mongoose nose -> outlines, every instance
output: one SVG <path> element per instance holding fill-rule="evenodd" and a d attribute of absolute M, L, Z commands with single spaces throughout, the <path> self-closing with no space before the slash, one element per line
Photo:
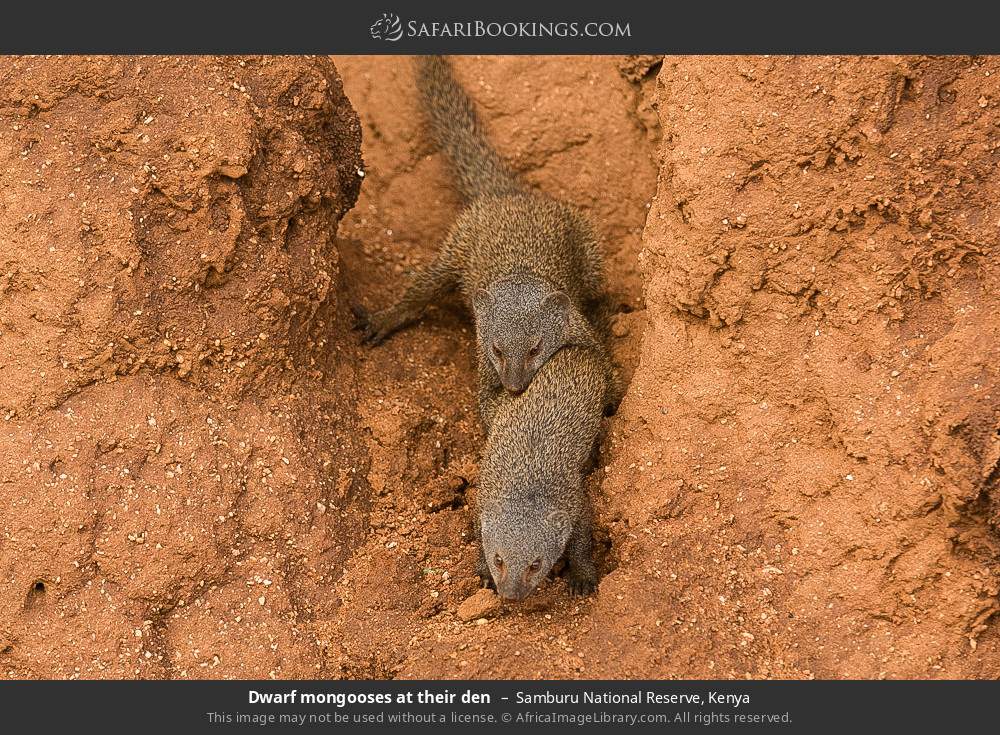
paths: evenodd
<path fill-rule="evenodd" d="M 524 392 L 527 386 L 527 382 L 523 380 L 514 381 L 506 380 L 507 381 L 502 381 L 506 390 L 515 395 L 519 395 Z"/>
<path fill-rule="evenodd" d="M 505 600 L 518 602 L 523 600 L 528 597 L 533 590 L 533 588 L 527 589 L 504 590 L 500 592 L 500 596 Z"/>

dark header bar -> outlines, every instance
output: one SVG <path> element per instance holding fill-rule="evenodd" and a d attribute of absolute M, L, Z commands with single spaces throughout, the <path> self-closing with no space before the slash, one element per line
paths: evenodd
<path fill-rule="evenodd" d="M 781 1 L 655 2 L 648 0 L 617 0 L 613 2 L 528 2 L 476 3 L 441 0 L 416 3 L 399 0 L 359 3 L 289 0 L 279 2 L 182 1 L 155 3 L 11 3 L 0 26 L 0 53 L 178 53 L 465 54 L 517 54 L 862 53 L 988 53 L 1000 51 L 1000 6 L 994 3 L 950 3 L 935 7 L 911 3 L 857 2 L 806 3 Z"/>
<path fill-rule="evenodd" d="M 617 681 L 542 682 L 440 681 L 92 682 L 14 682 L 0 683 L 0 701 L 4 726 L 8 732 L 62 731 L 206 733 L 318 731 L 372 732 L 482 732 L 616 732 L 626 730 L 637 733 L 690 732 L 863 733 L 994 732 L 1000 682 L 746 681 Z"/>

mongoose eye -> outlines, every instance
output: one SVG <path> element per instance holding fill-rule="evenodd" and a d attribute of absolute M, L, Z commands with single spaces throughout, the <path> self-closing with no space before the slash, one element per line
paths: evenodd
<path fill-rule="evenodd" d="M 528 350 L 528 356 L 533 358 L 537 356 L 540 352 L 541 348 L 541 340 Z"/>
<path fill-rule="evenodd" d="M 495 564 L 497 568 L 502 568 L 504 564 L 502 557 L 498 554 L 496 554 L 494 560 Z"/>
<path fill-rule="evenodd" d="M 533 573 L 538 571 L 540 568 L 542 563 L 540 558 L 538 558 L 534 561 L 533 561 L 529 567 L 529 571 Z"/>

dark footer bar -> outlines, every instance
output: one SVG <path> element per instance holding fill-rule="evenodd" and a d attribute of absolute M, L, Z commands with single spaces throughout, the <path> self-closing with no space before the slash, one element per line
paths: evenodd
<path fill-rule="evenodd" d="M 993 732 L 1000 695 L 1000 682 L 857 681 L 707 682 L 636 681 L 632 682 L 391 681 L 225 682 L 0 682 L 0 715 L 7 733 L 82 727 L 105 733 L 196 733 L 316 731 L 345 728 L 353 732 L 423 731 L 466 732 L 471 726 L 484 733 L 519 731 L 559 732 L 571 727 L 577 732 L 606 731 L 608 727 L 640 733 L 680 731 L 721 732 L 745 731 L 798 733 L 937 732 L 976 728 Z"/>

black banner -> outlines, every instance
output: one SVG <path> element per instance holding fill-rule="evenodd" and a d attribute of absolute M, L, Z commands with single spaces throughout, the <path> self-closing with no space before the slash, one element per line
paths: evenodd
<path fill-rule="evenodd" d="M 220 733 L 257 731 L 280 732 L 346 729 L 352 732 L 428 731 L 540 732 L 625 730 L 640 733 L 679 731 L 716 732 L 853 733 L 994 731 L 995 709 L 1000 697 L 1000 682 L 747 681 L 521 682 L 498 681 L 236 682 L 85 682 L 7 682 L 0 685 L 0 707 L 6 732 L 81 730 L 112 732 Z"/>
<path fill-rule="evenodd" d="M 73 3 L 55 7 L 45 3 L 15 3 L 6 8 L 0 28 L 0 53 L 237 53 L 412 54 L 431 53 L 543 54 L 832 53 L 991 53 L 1000 49 L 996 3 L 951 3 L 933 11 L 911 4 L 872 2 L 803 3 L 799 2 L 605 2 L 530 2 L 511 0 L 495 4 L 437 0 L 418 3 L 395 0 L 365 4 L 288 0 L 280 3 L 266 2 Z"/>

